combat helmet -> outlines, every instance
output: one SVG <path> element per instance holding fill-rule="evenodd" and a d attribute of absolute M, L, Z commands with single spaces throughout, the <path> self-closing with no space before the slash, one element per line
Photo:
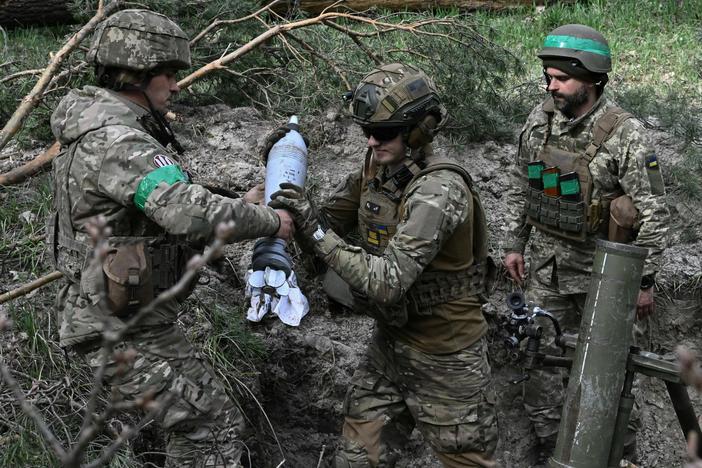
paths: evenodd
<path fill-rule="evenodd" d="M 422 71 L 411 65 L 396 63 L 390 63 L 375 69 L 363 77 L 353 93 L 351 107 L 354 122 L 364 127 L 404 127 L 402 134 L 405 143 L 411 148 L 417 148 L 432 141 L 434 135 L 445 121 L 447 114 L 432 80 Z"/>
<path fill-rule="evenodd" d="M 164 15 L 149 10 L 127 9 L 113 14 L 100 24 L 94 35 L 86 59 L 90 63 L 102 68 L 115 68 L 137 72 L 147 72 L 158 67 L 168 67 L 176 69 L 185 69 L 191 66 L 189 39 L 180 27 Z"/>
<path fill-rule="evenodd" d="M 543 47 L 538 53 L 538 57 L 544 60 L 555 58 L 575 59 L 587 70 L 594 74 L 608 74 L 611 70 L 611 52 L 607 41 L 602 34 L 588 26 L 576 24 L 569 24 L 557 28 L 550 32 L 546 38 Z"/>

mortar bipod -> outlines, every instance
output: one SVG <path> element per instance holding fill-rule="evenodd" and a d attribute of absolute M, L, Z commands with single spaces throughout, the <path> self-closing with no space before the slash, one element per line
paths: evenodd
<path fill-rule="evenodd" d="M 680 378 L 680 368 L 678 363 L 665 360 L 657 354 L 631 346 L 627 358 L 625 376 L 620 396 L 608 463 L 608 467 L 618 467 L 624 451 L 624 440 L 628 423 L 634 404 L 632 390 L 635 374 L 638 373 L 659 379 L 664 381 L 685 439 L 691 430 L 698 434 L 698 440 L 702 441 L 702 435 L 695 412 L 684 384 Z M 549 319 L 556 333 L 555 343 L 565 353 L 566 349 L 576 350 L 578 335 L 563 335 L 558 320 L 549 312 L 537 306 L 530 310 L 524 303 L 524 299 L 521 293 L 511 293 L 506 300 L 511 312 L 503 324 L 503 328 L 510 333 L 504 339 L 504 343 L 523 363 L 526 373 L 511 383 L 519 383 L 529 378 L 529 371 L 544 367 L 560 367 L 571 369 L 573 361 L 572 357 L 550 355 L 540 352 L 541 340 L 543 333 L 542 327 L 536 324 L 534 319 L 541 316 Z M 702 442 L 697 447 L 698 456 L 702 457 Z M 524 339 L 528 340 L 524 349 L 520 349 L 520 344 Z"/>

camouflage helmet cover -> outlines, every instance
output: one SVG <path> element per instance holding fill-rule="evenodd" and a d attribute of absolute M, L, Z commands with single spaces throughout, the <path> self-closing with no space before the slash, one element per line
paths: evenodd
<path fill-rule="evenodd" d="M 443 120 L 447 112 L 442 104 L 435 86 L 431 79 L 423 72 L 414 66 L 398 63 L 391 63 L 373 70 L 362 78 L 354 92 L 351 104 L 354 121 L 360 125 L 373 127 L 386 126 L 410 126 L 416 124 L 428 113 L 435 113 L 438 120 Z"/>
<path fill-rule="evenodd" d="M 160 66 L 167 66 L 180 69 L 189 68 L 191 64 L 189 42 L 188 38 L 179 26 L 164 15 L 147 10 L 129 9 L 117 12 L 106 19 L 97 28 L 87 55 L 87 61 L 99 66 L 120 68 L 139 72 L 148 71 Z"/>
<path fill-rule="evenodd" d="M 537 55 L 540 59 L 556 58 L 570 58 L 578 60 L 584 68 L 593 73 L 600 74 L 605 74 L 611 71 L 611 52 L 607 41 L 602 34 L 590 27 L 578 24 L 569 24 L 557 28 L 550 32 L 544 41 L 544 45 Z"/>

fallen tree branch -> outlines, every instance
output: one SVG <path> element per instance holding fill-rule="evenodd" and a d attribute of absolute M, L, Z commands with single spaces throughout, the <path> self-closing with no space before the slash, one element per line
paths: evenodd
<path fill-rule="evenodd" d="M 105 8 L 103 0 L 99 0 L 97 10 L 95 14 L 88 23 L 70 38 L 58 52 L 53 57 L 45 69 L 41 76 L 29 94 L 23 98 L 21 103 L 4 127 L 0 131 L 0 149 L 4 148 L 14 135 L 19 131 L 30 112 L 39 102 L 45 90 L 50 83 L 53 76 L 59 68 L 64 60 L 100 22 L 120 6 L 121 2 L 117 0 L 111 3 Z"/>
<path fill-rule="evenodd" d="M 0 304 L 4 303 L 27 294 L 64 276 L 60 271 L 55 271 L 51 273 L 19 287 L 13 290 L 7 292 L 0 295 Z"/>
<path fill-rule="evenodd" d="M 211 72 L 224 69 L 227 64 L 238 59 L 254 50 L 274 37 L 298 29 L 310 26 L 325 24 L 334 20 L 342 19 L 353 22 L 365 24 L 382 30 L 387 29 L 444 38 L 453 42 L 461 42 L 446 34 L 423 31 L 420 27 L 428 25 L 440 25 L 453 24 L 453 21 L 440 19 L 423 21 L 416 23 L 390 23 L 353 14 L 337 12 L 326 12 L 314 17 L 276 25 L 271 27 L 234 51 L 211 62 L 178 81 L 179 89 L 185 89 Z"/>
<path fill-rule="evenodd" d="M 419 10 L 425 10 L 435 8 L 457 8 L 464 11 L 483 10 L 503 10 L 523 6 L 543 5 L 547 4 L 548 0 L 423 0 L 346 0 L 342 2 L 334 0 L 298 0 L 294 1 L 290 0 L 278 6 L 275 10 L 279 12 L 292 6 L 311 14 L 316 14 L 333 8 L 356 11 L 365 11 L 373 8 L 398 11 Z M 578 0 L 561 0 L 561 3 L 574 3 Z"/>
<path fill-rule="evenodd" d="M 20 183 L 41 170 L 45 165 L 49 163 L 59 154 L 60 148 L 59 142 L 57 141 L 41 154 L 29 162 L 10 171 L 4 174 L 0 174 L 0 186 L 7 186 Z"/>
<path fill-rule="evenodd" d="M 24 76 L 33 75 L 37 75 L 43 72 L 46 69 L 33 69 L 25 70 L 7 75 L 0 79 L 0 83 L 4 83 Z"/>
<path fill-rule="evenodd" d="M 195 36 L 190 42 L 190 47 L 192 47 L 196 44 L 209 33 L 225 25 L 231 25 L 241 23 L 256 18 L 261 14 L 272 9 L 272 7 L 279 3 L 282 0 L 275 0 L 252 14 L 239 18 L 231 20 L 216 20 Z"/>

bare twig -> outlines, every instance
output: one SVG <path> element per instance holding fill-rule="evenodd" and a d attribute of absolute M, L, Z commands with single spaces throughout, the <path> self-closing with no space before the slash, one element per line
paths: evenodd
<path fill-rule="evenodd" d="M 59 142 L 54 142 L 46 151 L 29 162 L 4 174 L 0 174 L 0 186 L 7 186 L 20 183 L 40 171 L 44 166 L 52 161 L 60 152 L 60 146 Z"/>
<path fill-rule="evenodd" d="M 272 7 L 280 2 L 280 0 L 275 0 L 252 14 L 239 18 L 231 20 L 216 20 L 195 36 L 190 42 L 190 46 L 192 47 L 208 34 L 214 30 L 226 25 L 229 25 L 241 23 L 257 17 L 266 11 L 270 11 Z"/>
<path fill-rule="evenodd" d="M 30 75 L 37 75 L 43 72 L 46 69 L 40 68 L 42 69 L 31 69 L 22 71 L 7 75 L 0 79 L 0 84 L 22 77 Z"/>
<path fill-rule="evenodd" d="M 326 445 L 323 444 L 321 449 L 320 454 L 318 459 L 317 468 L 320 468 L 322 464 L 324 453 L 325 453 Z"/>
<path fill-rule="evenodd" d="M 298 38 L 291 33 L 288 33 L 288 37 L 297 43 L 311 54 L 317 57 L 326 63 L 337 74 L 344 84 L 347 89 L 353 89 L 347 77 L 339 67 L 337 63 L 330 58 L 322 54 L 306 42 L 303 40 Z"/>
<path fill-rule="evenodd" d="M 699 359 L 695 353 L 689 349 L 683 346 L 679 346 L 676 348 L 676 352 L 681 368 L 681 376 L 683 381 L 689 385 L 693 386 L 698 392 L 702 391 L 702 368 L 700 365 Z"/>
<path fill-rule="evenodd" d="M 0 304 L 4 303 L 27 294 L 37 289 L 62 277 L 62 273 L 58 271 L 55 271 L 51 273 L 13 290 L 7 292 L 0 295 Z"/>
<path fill-rule="evenodd" d="M 452 20 L 428 20 L 415 23 L 399 23 L 395 24 L 364 17 L 359 15 L 336 12 L 327 12 L 314 17 L 276 25 L 271 27 L 234 51 L 207 64 L 179 81 L 178 86 L 182 89 L 189 87 L 192 83 L 202 78 L 213 71 L 222 70 L 227 64 L 236 60 L 256 49 L 272 38 L 297 29 L 323 24 L 336 20 L 343 20 L 364 24 L 381 30 L 388 29 L 443 38 L 449 41 L 465 45 L 464 41 L 454 38 L 449 34 L 431 32 L 422 30 L 422 27 L 430 24 L 437 25 L 456 25 Z M 366 50 L 370 58 L 375 56 L 372 51 Z M 381 60 L 376 56 L 374 61 Z"/>
<path fill-rule="evenodd" d="M 103 0 L 99 0 L 97 10 L 95 14 L 88 23 L 69 39 L 65 45 L 55 54 L 45 69 L 41 76 L 29 94 L 23 98 L 21 103 L 12 116 L 0 132 L 0 150 L 6 145 L 22 126 L 26 118 L 34 107 L 37 105 L 50 82 L 52 77 L 59 68 L 64 60 L 96 26 L 100 22 L 113 11 L 117 9 L 121 3 L 119 0 L 112 2 L 105 8 Z"/>
<path fill-rule="evenodd" d="M 20 405 L 25 414 L 31 417 L 42 436 L 47 442 L 54 452 L 59 458 L 63 458 L 66 454 L 66 450 L 51 430 L 46 422 L 34 405 L 27 402 L 25 396 L 16 380 L 12 376 L 2 357 L 0 357 L 0 374 L 8 387 L 12 392 L 16 400 Z"/>

